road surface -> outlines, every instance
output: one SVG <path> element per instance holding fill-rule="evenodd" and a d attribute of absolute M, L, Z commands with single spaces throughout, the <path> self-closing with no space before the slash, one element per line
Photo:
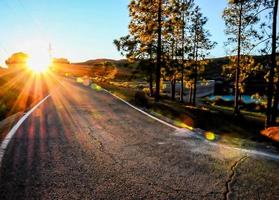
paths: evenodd
<path fill-rule="evenodd" d="M 141 199 L 279 199 L 279 161 L 266 157 L 262 157 L 220 145 L 211 145 L 207 142 L 177 131 L 146 116 L 130 107 L 103 91 L 97 91 L 70 81 L 65 80 L 62 86 L 52 91 L 51 95 L 39 108 L 34 111 L 20 127 L 11 141 L 4 156 L 0 173 L 0 199 Z"/>

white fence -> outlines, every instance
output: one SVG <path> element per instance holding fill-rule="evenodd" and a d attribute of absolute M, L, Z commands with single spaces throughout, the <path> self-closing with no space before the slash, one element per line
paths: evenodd
<path fill-rule="evenodd" d="M 198 81 L 197 84 L 197 91 L 196 95 L 199 99 L 199 97 L 203 97 L 207 96 L 214 95 L 215 89 L 215 80 L 209 80 L 205 81 Z M 168 82 L 164 82 L 163 88 L 164 86 L 163 92 L 167 94 L 171 94 L 171 85 L 169 80 Z M 177 82 L 175 86 L 175 90 L 177 95 L 180 93 L 181 83 L 179 82 Z M 184 96 L 188 97 L 190 92 L 190 88 L 184 85 Z"/>

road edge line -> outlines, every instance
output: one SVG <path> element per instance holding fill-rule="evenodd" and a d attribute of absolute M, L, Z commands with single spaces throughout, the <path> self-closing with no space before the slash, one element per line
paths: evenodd
<path fill-rule="evenodd" d="M 207 143 L 212 146 L 220 145 L 224 148 L 234 149 L 243 153 L 261 156 L 270 158 L 274 160 L 279 160 L 279 156 L 275 154 L 267 152 L 264 152 L 256 150 L 243 148 L 235 147 L 231 146 L 227 144 L 222 144 L 218 143 L 218 144 L 207 140 L 203 140 Z M 170 127 L 175 129 L 176 131 L 180 131 L 185 132 L 185 130 L 192 132 L 196 132 L 185 128 L 180 128 L 175 126 L 156 117 L 140 109 L 133 105 L 121 98 L 114 94 L 102 87 L 101 87 L 103 91 L 104 91 L 119 100 L 131 107 L 145 115 L 157 121 Z M 95 83 L 94 83 L 94 84 L 98 85 Z"/>
<path fill-rule="evenodd" d="M 24 114 L 12 128 L 6 136 L 2 142 L 0 148 L 0 169 L 2 165 L 3 156 L 4 158 L 5 151 L 9 143 L 15 134 L 18 129 L 22 124 L 29 116 L 32 113 L 42 104 L 52 95 L 48 95 L 27 112 Z"/>
<path fill-rule="evenodd" d="M 151 118 L 163 124 L 176 130 L 176 131 L 181 130 L 183 129 L 178 127 L 177 127 L 171 124 L 156 117 L 140 109 L 123 99 L 114 94 L 107 90 L 103 88 L 102 88 L 103 90 L 117 99 L 121 101 L 134 109 Z"/>

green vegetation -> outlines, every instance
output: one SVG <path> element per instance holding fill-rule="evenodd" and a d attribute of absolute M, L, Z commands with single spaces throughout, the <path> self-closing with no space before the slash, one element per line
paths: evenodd
<path fill-rule="evenodd" d="M 231 135 L 245 136 L 258 133 L 264 126 L 263 114 L 266 114 L 265 127 L 275 126 L 277 117 L 279 97 L 279 76 L 276 56 L 278 0 L 230 0 L 223 12 L 223 17 L 226 27 L 225 32 L 228 38 L 225 44 L 229 56 L 223 58 L 207 59 L 211 50 L 217 44 L 210 40 L 210 33 L 206 28 L 207 18 L 203 16 L 202 9 L 192 0 L 132 0 L 129 4 L 130 21 L 129 26 L 129 34 L 113 41 L 116 48 L 127 60 L 100 59 L 87 61 L 82 63 L 71 63 L 65 58 L 59 58 L 53 59 L 52 71 L 60 75 L 75 77 L 81 83 L 84 77 L 88 80 L 92 80 L 108 89 L 112 90 L 122 97 L 134 103 L 161 114 L 188 126 L 199 127 L 222 134 L 227 133 Z M 23 110 L 38 98 L 29 93 L 24 94 L 24 88 L 20 81 L 28 82 L 24 74 L 15 88 L 7 86 L 16 73 L 21 73 L 24 69 L 28 55 L 20 52 L 12 55 L 6 62 L 12 72 L 7 75 L 0 76 L 1 86 L 9 88 L 9 94 L 0 100 L 0 119 L 19 110 Z M 215 95 L 234 94 L 234 101 L 227 102 L 220 99 L 212 101 L 197 98 L 198 81 L 202 81 L 205 79 L 212 79 L 216 81 Z M 262 104 L 246 104 L 241 101 L 241 95 L 253 95 L 267 100 Z M 169 82 L 171 93 L 167 96 L 161 95 L 165 80 Z M 18 99 L 21 94 L 25 95 L 23 103 L 13 105 Z M 184 89 L 187 84 L 189 90 L 189 100 L 183 99 L 186 93 Z M 180 89 L 176 89 L 177 83 L 181 84 Z M 35 89 L 32 82 L 29 89 Z M 263 55 L 258 55 L 259 51 Z"/>
<path fill-rule="evenodd" d="M 235 96 L 234 101 L 234 114 L 240 115 L 240 96 L 246 94 L 246 90 L 254 77 L 259 80 L 262 86 L 259 90 L 255 89 L 254 93 L 264 95 L 268 97 L 266 112 L 267 112 L 266 127 L 276 124 L 277 110 L 279 99 L 279 87 L 274 86 L 279 84 L 278 71 L 276 63 L 277 20 L 278 0 L 233 0 L 228 2 L 228 6 L 223 10 L 223 17 L 226 27 L 225 32 L 228 38 L 225 46 L 229 55 L 226 62 L 223 62 L 222 69 L 210 77 L 207 72 L 213 71 L 208 66 L 218 67 L 210 64 L 210 60 L 205 59 L 211 49 L 214 47 L 215 43 L 210 40 L 210 33 L 204 28 L 208 18 L 203 17 L 202 11 L 196 4 L 194 0 L 156 0 L 151 2 L 144 0 L 132 0 L 129 5 L 130 19 L 129 30 L 129 34 L 114 41 L 114 43 L 119 51 L 129 59 L 135 62 L 145 62 L 145 68 L 150 68 L 144 71 L 149 75 L 149 94 L 159 101 L 161 85 L 162 80 L 166 80 L 170 81 L 172 93 L 172 100 L 175 100 L 175 87 L 178 80 L 181 84 L 180 95 L 180 101 L 183 102 L 184 90 L 184 84 L 190 85 L 190 102 L 194 107 L 196 103 L 197 80 L 203 80 L 203 76 L 212 79 L 223 74 L 222 79 L 223 83 L 229 90 L 233 90 Z M 265 62 L 259 63 L 252 54 L 256 54 L 260 52 L 265 56 Z M 155 93 L 153 90 L 153 76 L 155 76 Z M 270 67 L 266 66 L 270 63 Z"/>
<path fill-rule="evenodd" d="M 108 69 L 111 70 L 104 70 L 106 60 L 91 60 L 92 65 L 88 65 L 89 62 L 81 63 L 72 65 L 72 68 L 77 68 L 77 71 L 86 66 L 90 72 L 87 77 L 92 77 L 93 81 L 120 97 L 139 107 L 146 107 L 150 113 L 170 122 L 178 126 L 199 128 L 216 133 L 227 139 L 236 137 L 260 141 L 267 141 L 259 132 L 264 129 L 265 113 L 265 105 L 260 106 L 255 104 L 241 104 L 241 112 L 242 116 L 236 117 L 233 114 L 233 101 L 229 102 L 225 102 L 220 100 L 214 102 L 204 101 L 198 98 L 199 106 L 194 107 L 187 103 L 181 104 L 178 98 L 172 101 L 171 96 L 161 95 L 161 102 L 156 102 L 149 94 L 150 90 L 148 84 L 149 78 L 142 67 L 142 62 L 130 62 L 126 60 L 117 61 L 111 60 L 109 66 L 115 66 Z M 204 70 L 204 77 L 212 77 L 215 79 L 225 79 L 223 73 L 223 66 L 229 62 L 229 57 L 208 60 Z M 253 84 L 253 80 L 257 82 L 260 80 L 255 80 L 258 76 L 254 75 L 252 80 L 247 80 L 245 84 Z M 257 56 L 253 58 L 258 62 L 264 62 L 266 58 Z M 116 71 L 113 77 L 108 74 L 111 72 Z M 143 97 L 142 95 L 142 91 L 147 94 Z M 250 94 L 254 92 L 252 87 Z M 250 90 L 247 88 L 246 92 Z"/>
<path fill-rule="evenodd" d="M 146 111 L 156 116 L 177 126 L 185 128 L 192 128 L 190 127 L 198 128 L 215 133 L 225 140 L 235 140 L 232 138 L 239 138 L 263 142 L 271 142 L 259 133 L 264 129 L 264 115 L 256 114 L 248 112 L 242 111 L 243 115 L 244 116 L 236 118 L 232 113 L 234 107 L 226 108 L 226 107 L 206 105 L 193 107 L 182 104 L 178 101 L 173 101 L 167 96 L 162 96 L 161 101 L 156 103 L 153 98 L 146 96 L 143 98 L 141 93 L 139 100 L 137 97 L 138 88 L 134 88 L 133 85 L 125 84 L 116 86 L 107 82 L 98 82 L 98 84 L 120 97 L 137 106 L 147 109 Z M 147 99 L 148 103 L 145 103 L 145 98 Z"/>

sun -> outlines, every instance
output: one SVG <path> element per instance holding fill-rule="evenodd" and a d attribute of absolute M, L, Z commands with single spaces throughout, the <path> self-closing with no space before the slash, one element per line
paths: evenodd
<path fill-rule="evenodd" d="M 48 71 L 49 67 L 51 63 L 51 61 L 48 56 L 36 55 L 37 56 L 33 55 L 33 56 L 31 55 L 28 60 L 27 64 L 28 66 L 33 72 L 38 73 L 43 73 L 47 71 Z"/>

